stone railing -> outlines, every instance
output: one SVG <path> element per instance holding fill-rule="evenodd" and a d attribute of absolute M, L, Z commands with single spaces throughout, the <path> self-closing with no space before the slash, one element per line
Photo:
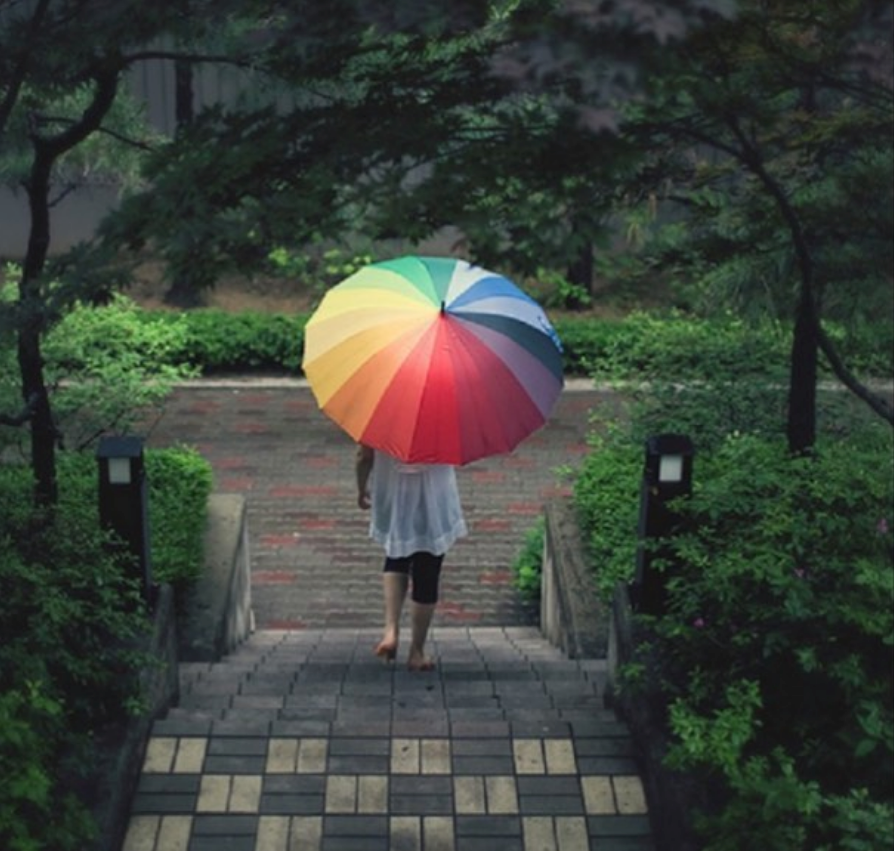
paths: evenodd
<path fill-rule="evenodd" d="M 592 582 L 592 570 L 589 565 L 573 505 L 568 499 L 549 502 L 545 508 L 545 527 L 543 561 L 541 581 L 540 622 L 542 634 L 555 646 L 560 648 L 571 658 L 605 658 L 608 646 L 609 613 L 599 600 Z"/>
<path fill-rule="evenodd" d="M 233 494 L 213 494 L 209 502 L 207 527 L 204 541 L 205 567 L 202 575 L 179 602 L 179 629 L 178 644 L 181 662 L 217 661 L 241 644 L 253 630 L 253 618 L 251 606 L 251 577 L 245 497 Z"/>

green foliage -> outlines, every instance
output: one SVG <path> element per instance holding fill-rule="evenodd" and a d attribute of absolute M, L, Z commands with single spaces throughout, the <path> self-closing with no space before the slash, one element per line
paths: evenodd
<path fill-rule="evenodd" d="M 623 378 L 634 376 L 647 380 L 700 380 L 721 375 L 732 382 L 751 375 L 764 378 L 786 362 L 788 341 L 780 330 L 767 324 L 750 325 L 731 316 L 705 320 L 675 311 L 665 316 L 636 311 L 621 321 L 621 328 L 602 358 L 595 364 L 598 377 Z"/>
<path fill-rule="evenodd" d="M 89 739 L 103 725 L 116 722 L 140 692 L 136 672 L 140 658 L 130 649 L 134 640 L 146 629 L 135 583 L 127 577 L 126 565 L 108 553 L 105 536 L 99 531 L 94 500 L 84 502 L 77 490 L 67 493 L 55 509 L 52 522 L 30 510 L 30 479 L 24 469 L 0 467 L 0 618 L 4 625 L 4 641 L 0 649 L 0 717 L 0 758 L 5 780 L 0 786 L 0 846 L 19 849 L 82 849 L 92 830 L 84 807 L 67 790 L 66 778 L 91 771 Z"/>
<path fill-rule="evenodd" d="M 787 339 L 777 327 L 765 325 L 752 326 L 734 319 L 708 320 L 677 314 L 663 317 L 638 312 L 621 319 L 602 319 L 580 315 L 559 314 L 551 318 L 563 346 L 566 374 L 617 380 L 711 380 L 722 376 L 730 382 L 751 378 L 779 377 L 786 361 Z M 170 352 L 174 363 L 186 363 L 204 373 L 239 370 L 299 371 L 303 349 L 304 326 L 309 316 L 256 313 L 230 313 L 215 309 L 200 309 L 181 313 L 159 310 L 140 312 L 140 321 L 149 325 L 174 324 L 184 329 Z M 863 365 L 869 375 L 886 375 L 894 369 L 894 346 L 885 347 L 887 338 L 868 325 L 857 337 L 837 331 L 855 362 Z"/>
<path fill-rule="evenodd" d="M 180 446 L 162 449 L 147 449 L 143 455 L 148 486 L 149 520 L 153 578 L 157 582 L 168 582 L 178 585 L 192 581 L 200 575 L 203 564 L 203 538 L 207 515 L 207 503 L 213 487 L 211 464 L 192 447 Z M 70 497 L 92 507 L 93 522 L 98 522 L 96 460 L 85 453 L 67 453 L 61 457 L 65 491 Z"/>
<path fill-rule="evenodd" d="M 303 349 L 304 326 L 308 317 L 266 314 L 257 312 L 231 313 L 215 309 L 201 309 L 177 314 L 166 311 L 147 311 L 142 314 L 142 322 L 149 327 L 183 323 L 185 334 L 180 348 L 176 353 L 177 358 L 204 373 L 232 371 L 263 370 L 295 372 L 299 370 Z"/>
<path fill-rule="evenodd" d="M 188 328 L 184 320 L 174 317 L 167 323 L 150 324 L 143 321 L 142 312 L 132 301 L 122 296 L 116 296 L 103 308 L 78 304 L 46 335 L 43 347 L 45 377 L 52 399 L 55 424 L 65 445 L 74 449 L 86 448 L 104 432 L 125 432 L 149 410 L 160 405 L 175 381 L 194 372 L 185 364 L 181 353 L 186 345 Z M 0 411 L 18 411 L 21 392 L 18 379 L 14 341 L 11 335 L 0 342 Z M 25 430 L 1 429 L 0 444 L 24 441 Z"/>
<path fill-rule="evenodd" d="M 594 569 L 597 592 L 605 601 L 609 601 L 617 583 L 631 581 L 635 564 L 640 482 L 642 470 L 642 449 L 619 432 L 612 432 L 602 437 L 591 437 L 591 448 L 574 483 L 574 502 Z"/>
<path fill-rule="evenodd" d="M 541 585 L 542 565 L 545 531 L 545 521 L 541 516 L 537 521 L 526 533 L 524 537 L 521 550 L 513 563 L 513 572 L 515 576 L 515 584 L 521 595 L 526 601 L 539 601 Z"/>
<path fill-rule="evenodd" d="M 85 448 L 104 431 L 126 432 L 131 429 L 137 417 L 166 398 L 174 381 L 192 374 L 180 356 L 188 338 L 188 328 L 182 317 L 163 324 L 148 324 L 140 320 L 140 310 L 131 299 L 118 295 L 102 308 L 78 305 L 49 332 L 44 340 L 45 378 L 53 389 L 53 404 L 57 424 L 64 432 L 68 445 L 76 449 Z"/>
<path fill-rule="evenodd" d="M 711 455 L 701 458 L 693 498 L 681 506 L 686 532 L 673 540 L 673 561 L 666 564 L 670 591 L 669 614 L 654 623 L 653 669 L 669 707 L 669 724 L 677 739 L 670 756 L 673 766 L 692 769 L 715 784 L 715 809 L 702 815 L 701 828 L 711 851 L 748 848 L 799 849 L 859 847 L 872 836 L 866 829 L 892 817 L 890 800 L 894 786 L 894 708 L 891 673 L 894 656 L 894 552 L 890 528 L 894 489 L 894 466 L 888 434 L 875 440 L 824 442 L 815 458 L 792 459 L 780 442 L 732 436 Z"/>
<path fill-rule="evenodd" d="M 0 769 L 5 780 L 0 786 L 0 846 L 17 851 L 82 851 L 94 830 L 85 802 L 74 791 L 93 769 L 95 735 L 142 706 L 137 673 L 146 659 L 133 649 L 148 629 L 133 565 L 127 557 L 114 555 L 99 525 L 95 458 L 83 453 L 60 454 L 61 499 L 51 518 L 35 513 L 29 500 L 30 478 L 25 467 L 0 466 L 0 618 L 4 625 L 4 641 L 0 648 Z M 180 583 L 196 578 L 202 563 L 202 546 L 207 500 L 211 487 L 210 465 L 190 449 L 147 450 L 145 461 L 149 480 L 150 528 L 155 580 Z"/>
<path fill-rule="evenodd" d="M 211 465 L 196 450 L 186 447 L 146 452 L 146 473 L 149 484 L 150 526 L 154 581 L 180 585 L 193 581 L 200 575 L 203 567 L 203 544 L 207 515 L 207 505 L 213 486 Z"/>
<path fill-rule="evenodd" d="M 375 260 L 371 252 L 350 252 L 338 247 L 329 248 L 319 253 L 304 251 L 299 252 L 280 246 L 271 250 L 267 259 L 274 272 L 282 276 L 301 279 L 309 292 L 314 293 L 317 298 L 321 298 L 328 289 Z"/>
<path fill-rule="evenodd" d="M 64 721 L 64 706 L 60 700 L 45 695 L 39 682 L 27 681 L 19 688 L 4 689 L 0 694 L 0 766 L 4 779 L 0 792 L 0 840 L 7 851 L 42 851 L 48 847 L 62 851 L 79 851 L 94 834 L 94 827 L 84 807 L 74 795 L 59 789 L 56 782 L 58 741 L 61 735 L 60 728 Z"/>
<path fill-rule="evenodd" d="M 643 153 L 640 177 L 625 186 L 629 196 L 654 213 L 641 256 L 648 269 L 659 270 L 687 307 L 706 317 L 732 310 L 743 319 L 780 321 L 787 328 L 798 312 L 807 321 L 794 323 L 788 436 L 793 452 L 811 448 L 816 414 L 810 387 L 817 353 L 812 320 L 848 329 L 846 338 L 858 337 L 869 324 L 880 343 L 878 352 L 888 365 L 894 331 L 894 303 L 889 271 L 894 260 L 892 173 L 892 94 L 890 77 L 880 72 L 891 49 L 892 3 L 815 3 L 769 7 L 764 3 L 742 2 L 734 19 L 714 22 L 687 40 L 684 50 L 664 52 L 657 63 L 645 97 L 629 107 L 624 131 Z M 890 369 L 847 353 L 843 362 L 860 374 L 889 375 Z M 655 191 L 660 184 L 668 188 L 664 198 Z M 843 355 L 848 342 L 837 345 Z"/>

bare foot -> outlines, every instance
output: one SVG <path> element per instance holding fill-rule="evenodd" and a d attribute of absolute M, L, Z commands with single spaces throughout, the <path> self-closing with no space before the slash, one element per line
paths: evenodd
<path fill-rule="evenodd" d="M 396 656 L 398 643 L 396 639 L 383 639 L 375 648 L 375 654 L 385 662 L 393 662 Z"/>
<path fill-rule="evenodd" d="M 433 671 L 436 667 L 434 661 L 427 657 L 420 651 L 411 649 L 407 664 L 408 670 L 415 672 L 422 672 Z"/>

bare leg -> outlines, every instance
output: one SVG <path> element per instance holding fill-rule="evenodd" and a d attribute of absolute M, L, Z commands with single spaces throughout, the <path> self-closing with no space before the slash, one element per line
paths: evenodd
<path fill-rule="evenodd" d="M 401 614 L 409 583 L 408 575 L 397 572 L 384 572 L 382 576 L 384 601 L 385 621 L 382 640 L 376 648 L 375 653 L 387 661 L 393 660 L 396 655 L 398 644 Z"/>
<path fill-rule="evenodd" d="M 434 662 L 425 655 L 424 649 L 430 625 L 437 604 L 424 604 L 413 602 L 412 607 L 411 619 L 412 633 L 412 641 L 408 659 L 408 668 L 413 671 L 427 671 L 435 669 Z"/>

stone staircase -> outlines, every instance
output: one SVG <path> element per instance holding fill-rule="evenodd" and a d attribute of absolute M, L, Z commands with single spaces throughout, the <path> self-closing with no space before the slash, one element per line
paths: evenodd
<path fill-rule="evenodd" d="M 221 663 L 181 665 L 181 702 L 153 726 L 123 851 L 555 851 L 654 851 L 644 794 L 626 727 L 604 706 L 605 660 L 569 660 L 545 641 L 535 627 L 435 627 L 429 648 L 439 667 L 431 674 L 410 673 L 400 664 L 385 666 L 372 655 L 377 629 L 332 629 L 259 632 Z"/>

